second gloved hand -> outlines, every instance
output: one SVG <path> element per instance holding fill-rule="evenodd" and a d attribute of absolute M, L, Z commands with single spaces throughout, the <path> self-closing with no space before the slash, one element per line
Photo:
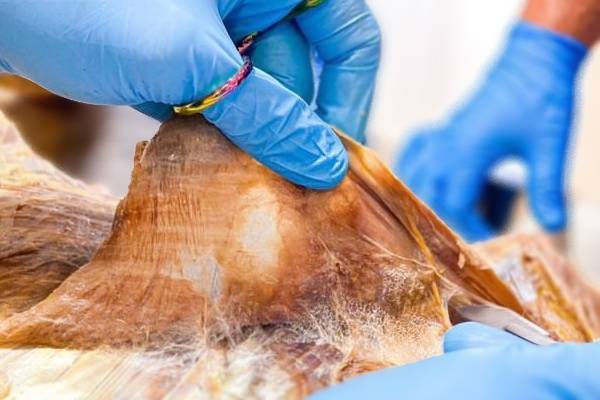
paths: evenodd
<path fill-rule="evenodd" d="M 105 0 L 100 2 L 91 0 L 0 0 L 0 69 L 27 78 L 64 97 L 93 104 L 130 105 L 158 119 L 169 117 L 171 106 L 186 104 L 204 98 L 236 74 L 244 63 L 234 44 L 250 33 L 261 31 L 277 23 L 299 4 L 301 0 L 284 0 L 275 2 L 220 0 Z M 304 101 L 257 67 L 240 87 L 217 104 L 204 112 L 204 116 L 216 125 L 237 145 L 276 172 L 298 184 L 317 189 L 332 188 L 344 177 L 349 162 L 341 142 L 327 125 Z M 357 105 L 366 107 L 370 102 L 372 89 L 366 75 L 360 73 L 362 67 L 376 67 L 379 55 L 379 33 L 376 22 L 363 0 L 329 0 L 297 20 L 299 28 L 309 43 L 320 51 L 333 71 L 328 78 L 329 86 L 353 76 L 364 84 L 361 92 L 348 88 L 360 101 Z M 327 103 L 329 90 L 318 95 L 325 107 L 320 113 L 324 118 L 338 103 Z M 360 129 L 360 120 L 347 127 Z M 348 102 L 341 106 L 352 108 Z"/>
<path fill-rule="evenodd" d="M 396 163 L 395 170 L 408 186 L 455 230 L 469 241 L 487 240 L 493 233 L 483 220 L 477 209 L 487 178 L 495 164 L 511 155 L 522 158 L 528 167 L 530 179 L 528 193 L 532 210 L 541 225 L 549 231 L 558 231 L 564 227 L 566 218 L 563 187 L 565 163 L 573 115 L 574 84 L 579 67 L 587 52 L 584 45 L 573 39 L 521 21 L 516 27 L 509 38 L 507 47 L 499 62 L 470 101 L 455 114 L 445 125 L 416 135 L 403 150 Z"/>
<path fill-rule="evenodd" d="M 536 346 L 507 333 L 481 325 L 469 323 L 456 327 L 445 336 L 445 354 L 401 367 L 389 369 L 361 376 L 313 395 L 309 400 L 360 400 L 364 399 L 397 400 L 409 399 L 490 400 L 572 400 L 590 400 L 600 398 L 600 384 L 597 378 L 597 372 L 600 367 L 600 344 L 557 344 L 549 346 Z"/>

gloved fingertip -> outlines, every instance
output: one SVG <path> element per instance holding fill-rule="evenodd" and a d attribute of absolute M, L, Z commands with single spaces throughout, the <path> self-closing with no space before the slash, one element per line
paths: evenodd
<path fill-rule="evenodd" d="M 170 118 L 174 115 L 173 107 L 165 104 L 159 103 L 148 102 L 132 106 L 132 108 L 158 121 L 163 122 Z"/>
<path fill-rule="evenodd" d="M 444 352 L 447 353 L 464 350 L 480 348 L 486 348 L 502 346 L 514 344 L 527 344 L 529 343 L 507 332 L 481 324 L 469 322 L 462 324 L 456 326 L 447 332 L 444 338 Z"/>
<path fill-rule="evenodd" d="M 566 222 L 566 208 L 560 191 L 555 191 L 557 195 L 550 195 L 547 193 L 542 193 L 536 192 L 535 182 L 531 190 L 531 198 L 530 200 L 531 208 L 536 219 L 543 228 L 549 232 L 554 233 L 559 232 L 564 229 Z"/>
<path fill-rule="evenodd" d="M 7 66 L 2 63 L 2 60 L 0 60 L 0 75 L 6 74 L 10 74 L 11 73 L 8 68 Z"/>
<path fill-rule="evenodd" d="M 532 155 L 530 169 L 531 169 L 529 186 L 530 198 L 530 205 L 534 215 L 537 220 L 543 228 L 550 232 L 555 233 L 563 230 L 567 222 L 566 211 L 565 196 L 562 176 L 564 175 L 564 164 L 562 160 L 562 154 L 549 150 L 542 154 L 544 149 L 538 149 L 538 152 Z"/>
<path fill-rule="evenodd" d="M 300 127 L 298 135 L 307 136 L 301 140 L 302 146 L 295 149 L 291 145 L 295 141 L 290 141 L 290 146 L 285 145 L 287 156 L 274 158 L 269 164 L 272 169 L 283 177 L 298 185 L 315 190 L 330 190 L 339 185 L 345 177 L 349 168 L 349 156 L 341 140 L 333 131 L 316 118 L 306 132 Z M 258 161 L 265 162 L 270 160 L 259 156 Z"/>
<path fill-rule="evenodd" d="M 334 150 L 330 152 L 318 166 L 309 166 L 305 177 L 299 180 L 291 177 L 289 179 L 298 183 L 308 188 L 318 190 L 327 190 L 332 189 L 338 186 L 346 176 L 349 166 L 349 159 L 346 151 L 340 141 L 339 146 L 334 146 Z M 339 141 L 338 137 L 334 138 Z"/>
<path fill-rule="evenodd" d="M 346 176 L 348 172 L 349 166 L 349 157 L 343 145 L 339 154 L 333 157 L 332 164 L 332 175 L 329 181 L 328 189 L 338 186 Z"/>
<path fill-rule="evenodd" d="M 239 147 L 267 167 L 294 183 L 311 189 L 324 190 L 333 188 L 340 183 L 346 174 L 349 164 L 348 155 L 340 139 L 329 126 L 319 119 L 306 103 L 262 71 L 255 69 L 238 88 L 216 104 L 204 111 L 203 115 Z"/>
<path fill-rule="evenodd" d="M 561 231 L 565 228 L 566 222 L 566 213 L 563 207 L 559 206 L 553 207 L 544 207 L 537 210 L 538 218 L 543 227 L 550 233 L 557 233 Z"/>

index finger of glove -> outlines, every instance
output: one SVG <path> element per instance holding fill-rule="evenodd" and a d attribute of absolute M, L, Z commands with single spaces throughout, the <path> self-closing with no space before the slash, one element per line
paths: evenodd
<path fill-rule="evenodd" d="M 222 100 L 204 112 L 205 117 L 221 129 L 233 142 L 256 159 L 277 173 L 297 184 L 314 189 L 329 189 L 339 184 L 347 172 L 348 164 L 348 156 L 339 138 L 326 124 L 311 111 L 309 106 L 296 95 L 282 86 L 262 71 L 255 69 L 239 87 Z"/>

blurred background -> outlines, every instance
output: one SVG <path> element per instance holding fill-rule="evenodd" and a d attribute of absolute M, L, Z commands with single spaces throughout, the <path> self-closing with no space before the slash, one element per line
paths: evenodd
<path fill-rule="evenodd" d="M 383 35 L 383 60 L 370 127 L 370 144 L 389 165 L 396 150 L 417 127 L 440 120 L 445 116 L 477 87 L 478 82 L 498 56 L 506 36 L 520 14 L 525 1 L 517 0 L 487 1 L 467 0 L 434 0 L 406 1 L 368 0 L 380 23 Z M 558 241 L 567 257 L 600 282 L 600 184 L 598 173 L 600 169 L 600 53 L 597 48 L 589 57 L 581 77 L 579 96 L 579 111 L 576 117 L 570 177 L 571 199 L 572 203 L 569 231 Z M 515 212 L 510 231 L 536 232 L 538 228 L 524 206 L 525 200 L 521 198 L 521 203 Z"/>
<path fill-rule="evenodd" d="M 417 127 L 442 119 L 474 89 L 489 65 L 495 60 L 506 36 L 524 4 L 519 0 L 425 0 L 413 1 L 367 0 L 379 20 L 383 36 L 383 58 L 369 130 L 369 144 L 389 165 L 396 150 Z M 158 127 L 158 123 L 128 108 L 104 108 L 83 106 L 52 96 L 32 85 L 13 77 L 0 77 L 0 108 L 16 121 L 35 148 L 68 172 L 92 184 L 102 184 L 115 195 L 122 196 L 126 193 L 133 164 L 135 143 L 151 139 Z M 600 50 L 589 58 L 582 77 L 571 170 L 572 212 L 569 230 L 558 242 L 569 258 L 600 281 L 600 188 L 596 173 L 600 168 L 600 78 Z M 521 199 L 513 215 L 510 231 L 536 232 L 537 228 Z M 35 128 L 41 124 L 46 127 L 43 132 Z"/>

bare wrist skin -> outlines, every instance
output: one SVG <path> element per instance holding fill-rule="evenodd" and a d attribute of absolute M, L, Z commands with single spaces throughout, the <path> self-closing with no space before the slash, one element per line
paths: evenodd
<path fill-rule="evenodd" d="M 593 46 L 600 38 L 600 0 L 529 0 L 523 12 L 523 19 L 529 22 L 575 38 L 585 44 L 588 48 Z"/>

